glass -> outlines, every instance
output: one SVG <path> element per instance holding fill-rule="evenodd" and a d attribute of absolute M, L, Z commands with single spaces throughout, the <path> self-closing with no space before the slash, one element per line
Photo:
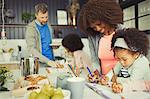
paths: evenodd
<path fill-rule="evenodd" d="M 149 30 L 150 28 L 150 23 L 149 25 L 150 21 L 150 15 L 146 16 L 145 16 L 138 19 L 139 21 L 139 29 L 142 30 Z"/>
<path fill-rule="evenodd" d="M 70 77 L 72 78 L 68 78 L 67 81 L 67 87 L 71 92 L 71 99 L 83 99 L 84 88 L 85 84 L 85 78 L 77 77 Z"/>

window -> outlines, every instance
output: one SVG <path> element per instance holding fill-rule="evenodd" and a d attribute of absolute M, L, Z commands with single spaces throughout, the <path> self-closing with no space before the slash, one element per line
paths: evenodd
<path fill-rule="evenodd" d="M 139 29 L 142 30 L 150 30 L 150 15 L 146 16 L 143 17 L 139 18 L 138 17 L 139 23 Z"/>
<path fill-rule="evenodd" d="M 145 0 L 147 1 L 144 1 L 138 4 L 138 10 L 139 16 L 138 14 L 139 18 L 141 16 L 150 14 L 150 1 L 149 0 Z"/>
<path fill-rule="evenodd" d="M 123 18 L 124 21 L 129 20 L 135 18 L 135 7 L 133 6 L 130 7 L 123 10 L 124 15 Z"/>
<path fill-rule="evenodd" d="M 123 10 L 124 16 L 123 15 L 124 24 L 123 22 L 124 26 L 124 27 L 128 28 L 132 28 L 130 27 L 134 28 L 135 26 L 135 8 L 136 7 L 133 6 L 129 7 Z"/>
<path fill-rule="evenodd" d="M 129 28 L 135 28 L 135 20 L 128 20 L 130 21 L 126 21 L 123 23 L 124 27 Z"/>
<path fill-rule="evenodd" d="M 140 1 L 134 0 L 129 0 L 123 1 L 125 0 L 120 0 L 120 3 L 123 9 L 124 17 L 123 16 L 124 27 L 129 28 L 134 28 L 134 27 L 139 29 L 142 30 L 146 31 L 148 30 L 149 32 L 150 28 L 150 23 L 149 25 L 150 21 L 150 0 L 138 0 Z"/>
<path fill-rule="evenodd" d="M 138 20 L 139 24 L 138 22 L 139 26 L 139 29 L 142 30 L 150 30 L 150 8 L 149 4 L 150 6 L 150 1 L 149 0 L 145 0 L 147 1 L 144 1 L 138 4 Z"/>

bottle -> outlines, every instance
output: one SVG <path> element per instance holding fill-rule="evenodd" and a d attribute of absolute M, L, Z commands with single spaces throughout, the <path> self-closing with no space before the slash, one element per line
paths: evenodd
<path fill-rule="evenodd" d="M 17 60 L 20 61 L 22 57 L 22 51 L 21 46 L 18 45 L 18 55 Z"/>
<path fill-rule="evenodd" d="M 32 54 L 29 56 L 29 64 L 30 70 L 30 74 L 34 74 L 34 58 Z"/>

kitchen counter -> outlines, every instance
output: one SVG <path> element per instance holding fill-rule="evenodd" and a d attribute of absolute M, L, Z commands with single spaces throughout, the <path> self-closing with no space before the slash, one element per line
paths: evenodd
<path fill-rule="evenodd" d="M 17 61 L 0 61 L 0 64 L 19 64 L 21 62 Z"/>
<path fill-rule="evenodd" d="M 137 99 L 148 99 L 149 96 L 150 98 L 150 93 L 142 92 L 136 92 L 126 93 L 116 94 L 112 92 L 111 88 L 108 88 L 108 87 L 96 84 L 95 85 L 93 84 L 97 88 L 100 90 L 100 94 L 98 94 L 90 88 L 87 86 L 85 86 L 84 91 L 83 99 L 121 99 L 122 96 L 128 99 L 132 99 L 136 98 Z M 0 99 L 24 99 L 24 97 L 15 97 L 11 95 L 11 91 L 7 91 L 9 92 L 0 92 L 0 97 L 1 95 Z M 21 78 L 21 71 L 18 69 L 14 70 L 12 70 L 13 74 L 14 74 L 13 79 L 15 79 L 15 80 L 19 78 L 20 76 Z M 58 73 L 59 75 L 62 74 L 62 71 L 60 71 L 57 69 L 55 70 L 53 70 L 54 75 L 57 71 L 57 74 L 52 77 L 51 78 L 52 81 L 55 81 L 54 77 L 55 79 Z M 47 75 L 46 69 L 45 67 L 41 67 L 39 71 L 39 74 L 43 75 Z M 10 87 L 12 87 L 11 85 Z"/>
<path fill-rule="evenodd" d="M 4 66 L 10 69 L 19 69 L 19 66 L 20 62 L 18 61 L 0 61 L 0 67 L 4 67 Z"/>

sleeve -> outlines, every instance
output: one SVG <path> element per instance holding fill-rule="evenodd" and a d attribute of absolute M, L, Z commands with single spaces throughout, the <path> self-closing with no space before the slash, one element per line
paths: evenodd
<path fill-rule="evenodd" d="M 38 51 L 36 47 L 36 43 L 34 42 L 38 42 L 36 40 L 35 34 L 37 33 L 35 33 L 36 31 L 34 27 L 28 26 L 27 25 L 26 33 L 26 37 L 25 35 L 28 50 L 29 52 L 29 54 L 33 54 L 35 56 L 33 57 L 38 57 L 40 61 L 41 62 L 46 63 L 50 60 L 44 56 Z"/>
<path fill-rule="evenodd" d="M 88 54 L 83 51 L 78 52 L 80 53 L 76 52 L 78 53 L 74 54 L 75 60 L 76 65 L 80 67 L 81 69 L 81 67 L 85 67 L 86 69 L 87 65 L 90 69 L 91 67 L 91 60 L 89 58 Z"/>
<path fill-rule="evenodd" d="M 89 43 L 89 47 L 91 55 L 92 64 L 93 70 L 98 69 L 99 70 L 100 69 L 100 65 L 98 59 L 97 55 L 98 56 L 97 54 L 96 56 L 96 54 L 95 50 L 96 52 L 95 48 L 94 43 L 91 36 L 88 37 Z"/>
<path fill-rule="evenodd" d="M 89 56 L 87 53 L 83 52 L 83 54 L 82 58 L 83 64 L 85 67 L 86 68 L 88 66 L 92 72 L 93 70 L 93 69 L 90 57 Z"/>
<path fill-rule="evenodd" d="M 80 62 L 82 62 L 80 53 L 78 52 L 77 51 L 75 55 L 74 53 L 74 61 L 76 66 L 78 66 L 78 68 L 82 67 L 82 63 Z"/>

